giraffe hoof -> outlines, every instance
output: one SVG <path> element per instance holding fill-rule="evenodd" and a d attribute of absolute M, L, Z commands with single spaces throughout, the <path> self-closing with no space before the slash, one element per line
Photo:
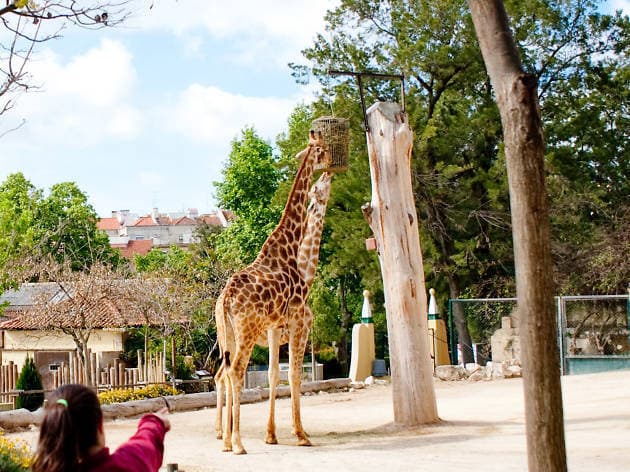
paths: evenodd
<path fill-rule="evenodd" d="M 308 438 L 306 437 L 302 437 L 304 438 L 299 438 L 297 444 L 299 446 L 312 446 L 312 444 Z"/>
<path fill-rule="evenodd" d="M 278 444 L 278 441 L 276 436 L 274 435 L 268 435 L 265 440 L 265 443 L 268 444 L 273 445 Z"/>
<path fill-rule="evenodd" d="M 222 432 L 217 432 L 216 435 L 216 439 L 219 440 L 223 439 L 223 437 Z"/>
<path fill-rule="evenodd" d="M 222 450 L 222 452 L 232 452 L 232 448 L 230 447 L 226 447 L 224 446 Z"/>
<path fill-rule="evenodd" d="M 247 454 L 247 451 L 243 448 L 237 448 L 234 452 L 235 455 L 243 455 Z"/>

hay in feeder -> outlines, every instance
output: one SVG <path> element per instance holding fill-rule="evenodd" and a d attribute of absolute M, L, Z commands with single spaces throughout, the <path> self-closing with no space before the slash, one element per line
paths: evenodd
<path fill-rule="evenodd" d="M 312 122 L 312 129 L 316 132 L 321 132 L 326 143 L 331 151 L 332 159 L 332 165 L 326 170 L 330 172 L 339 172 L 347 170 L 348 166 L 349 144 L 349 119 L 328 116 L 324 116 L 317 119 Z"/>

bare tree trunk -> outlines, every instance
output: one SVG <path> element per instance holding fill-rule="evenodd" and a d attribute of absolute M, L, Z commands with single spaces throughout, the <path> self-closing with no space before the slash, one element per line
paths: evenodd
<path fill-rule="evenodd" d="M 351 323 L 352 315 L 348 309 L 347 304 L 347 292 L 345 280 L 342 276 L 339 285 L 339 293 L 341 313 L 341 325 L 342 337 L 338 346 L 338 352 L 337 356 L 341 369 L 341 375 L 344 376 L 348 374 L 349 370 L 349 354 L 348 339 L 351 335 L 351 331 L 350 327 Z"/>
<path fill-rule="evenodd" d="M 452 308 L 453 314 L 453 318 L 458 336 L 458 343 L 461 347 L 461 359 L 459 359 L 459 363 L 465 364 L 475 362 L 472 346 L 472 340 L 468 328 L 464 308 L 462 303 L 453 303 Z M 455 274 L 448 274 L 448 280 L 451 299 L 458 299 L 461 293 Z M 458 346 L 454 346 L 455 351 Z"/>
<path fill-rule="evenodd" d="M 78 332 L 72 331 L 64 331 L 65 333 L 70 335 L 73 339 L 82 364 L 81 367 L 83 369 L 83 373 L 86 385 L 91 386 L 93 385 L 93 380 L 91 376 L 91 370 L 89 366 L 90 361 L 88 348 L 89 334 L 87 335 L 84 333 Z"/>
<path fill-rule="evenodd" d="M 417 217 L 412 188 L 410 166 L 413 135 L 405 115 L 398 104 L 381 102 L 374 105 L 368 110 L 369 130 L 367 134 L 372 186 L 372 202 L 364 207 L 364 214 L 375 236 L 383 280 L 389 339 L 390 361 L 393 390 L 394 416 L 395 422 L 411 426 L 439 421 L 433 383 L 433 375 L 428 336 L 427 303 Z"/>
<path fill-rule="evenodd" d="M 173 385 L 175 385 L 175 380 L 177 375 L 176 356 L 176 338 L 175 333 L 173 333 L 171 339 L 171 351 L 172 363 L 171 361 L 172 373 Z"/>
<path fill-rule="evenodd" d="M 516 47 L 509 29 L 507 16 L 501 0 L 469 0 L 472 16 L 487 70 L 495 92 L 503 126 L 512 219 L 523 371 L 529 471 L 561 472 L 567 471 L 556 320 L 554 310 L 552 265 L 550 243 L 550 227 L 544 170 L 544 143 L 537 97 L 537 81 L 534 76 L 524 73 Z"/>

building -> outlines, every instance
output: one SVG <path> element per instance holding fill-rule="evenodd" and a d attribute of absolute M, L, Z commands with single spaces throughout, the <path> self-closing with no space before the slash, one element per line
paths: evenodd
<path fill-rule="evenodd" d="M 36 307 L 42 303 L 64 304 L 67 300 L 67 296 L 59 283 L 32 283 L 22 284 L 17 290 L 9 290 L 0 296 L 0 305 L 6 305 L 0 325 L 0 356 L 1 364 L 5 365 L 12 362 L 21 369 L 27 357 L 33 358 L 46 388 L 53 386 L 53 376 L 61 364 L 69 364 L 70 358 L 77 350 L 77 346 L 69 332 L 77 322 L 74 316 L 60 313 L 52 324 L 48 316 Z M 129 308 L 123 310 L 113 300 L 102 300 L 85 316 L 90 333 L 88 346 L 99 365 L 104 366 L 114 362 L 124 350 L 126 331 L 128 327 L 145 325 L 146 321 L 137 311 Z M 57 328 L 51 329 L 53 323 Z"/>
<path fill-rule="evenodd" d="M 175 213 L 161 213 L 154 207 L 151 213 L 140 217 L 131 213 L 127 210 L 113 211 L 111 217 L 101 218 L 98 223 L 98 228 L 108 235 L 111 247 L 119 249 L 124 257 L 131 258 L 136 254 L 145 255 L 153 248 L 162 248 L 166 249 L 174 245 L 180 247 L 186 247 L 195 241 L 195 232 L 200 224 L 223 228 L 227 227 L 234 217 L 231 212 L 224 210 L 217 210 L 207 214 L 199 214 L 197 209 L 191 208 L 185 212 Z"/>

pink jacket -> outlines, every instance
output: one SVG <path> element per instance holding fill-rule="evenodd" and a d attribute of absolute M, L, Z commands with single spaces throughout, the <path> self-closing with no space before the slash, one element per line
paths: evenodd
<path fill-rule="evenodd" d="M 109 448 L 105 447 L 97 453 L 89 457 L 83 464 L 82 470 L 92 472 L 157 472 L 162 464 L 164 448 L 164 439 L 166 431 L 164 424 L 156 415 L 148 414 L 141 418 L 136 433 L 126 442 L 117 448 L 113 454 L 109 453 Z"/>

